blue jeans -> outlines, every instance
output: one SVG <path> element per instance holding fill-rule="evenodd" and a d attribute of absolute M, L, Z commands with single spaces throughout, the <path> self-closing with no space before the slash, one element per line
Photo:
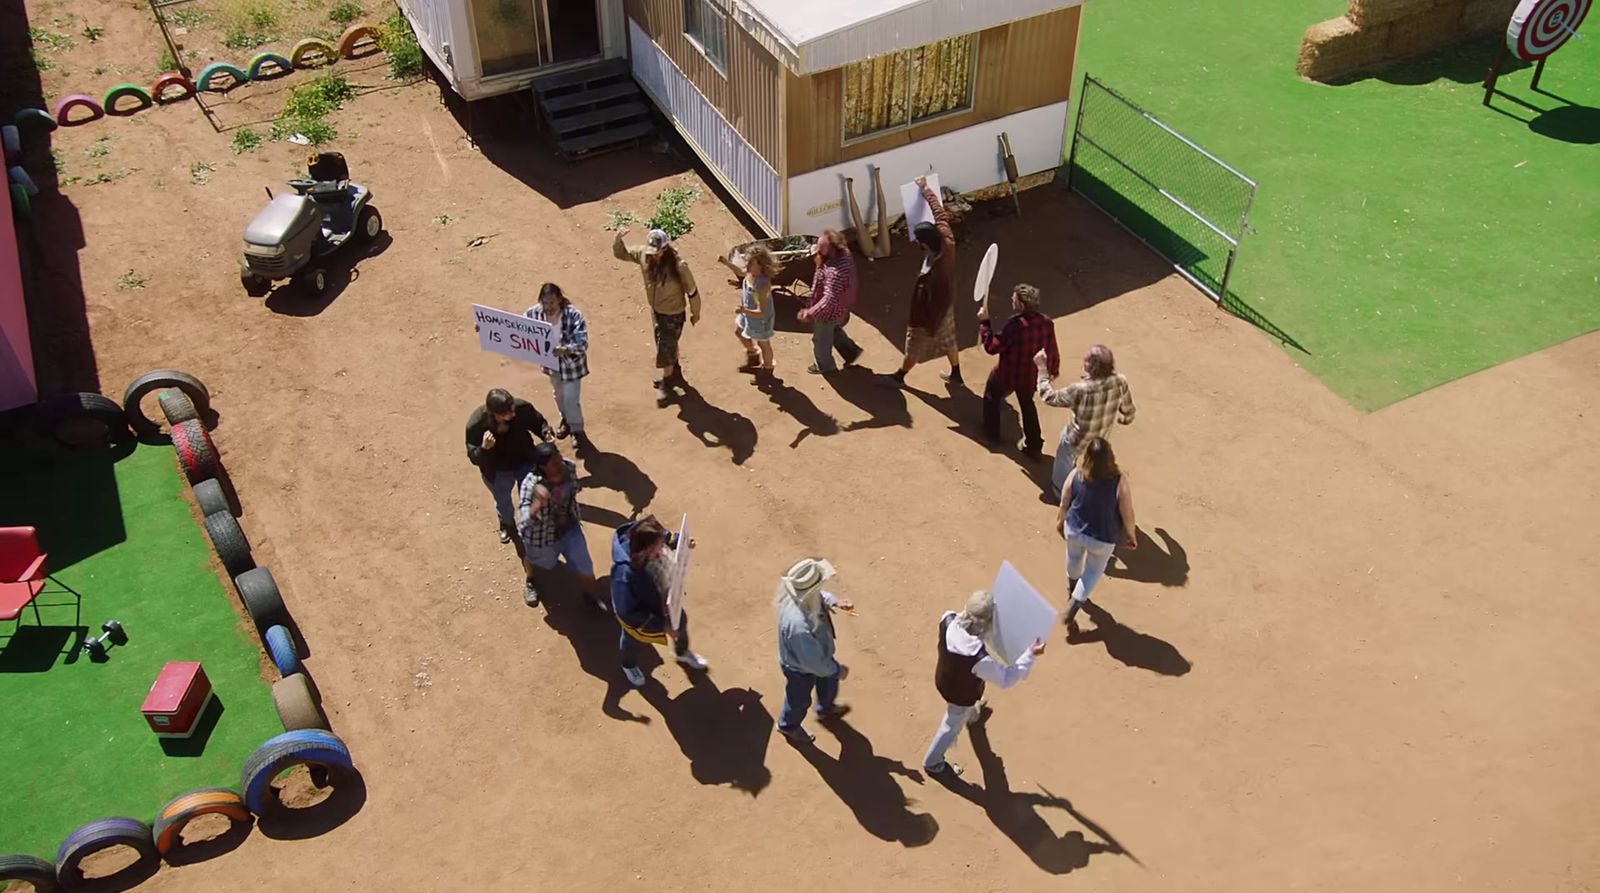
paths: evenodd
<path fill-rule="evenodd" d="M 816 320 L 814 324 L 812 337 L 815 362 L 820 371 L 830 372 L 838 370 L 833 358 L 835 348 L 847 363 L 853 362 L 861 355 L 862 350 L 845 331 L 841 322 L 834 321 Z"/>
<path fill-rule="evenodd" d="M 580 522 L 574 521 L 555 543 L 547 546 L 531 547 L 525 545 L 525 559 L 532 566 L 544 571 L 555 570 L 559 558 L 564 558 L 569 569 L 581 576 L 593 578 L 594 567 Z"/>
<path fill-rule="evenodd" d="M 562 419 L 573 434 L 584 432 L 584 421 L 581 403 L 581 378 L 568 381 L 552 374 L 550 377 L 555 401 Z"/>
<path fill-rule="evenodd" d="M 1088 602 L 1091 593 L 1103 576 L 1105 569 L 1115 550 L 1115 544 L 1107 543 L 1086 535 L 1068 532 L 1066 546 L 1067 577 L 1077 581 L 1076 588 L 1068 596 L 1079 603 Z"/>
<path fill-rule="evenodd" d="M 484 472 L 481 476 L 485 485 L 491 492 L 500 524 L 504 527 L 515 528 L 515 506 L 513 498 L 514 488 L 533 470 L 530 463 L 515 468 L 496 471 L 492 475 Z"/>
<path fill-rule="evenodd" d="M 778 725 L 781 730 L 789 731 L 799 727 L 810 704 L 813 687 L 816 692 L 819 713 L 827 711 L 834 705 L 840 683 L 838 674 L 824 677 L 792 670 L 785 667 L 783 671 L 786 678 L 785 698 Z"/>

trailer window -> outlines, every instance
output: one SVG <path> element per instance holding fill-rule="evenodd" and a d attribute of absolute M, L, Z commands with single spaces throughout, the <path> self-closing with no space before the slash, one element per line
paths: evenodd
<path fill-rule="evenodd" d="M 709 0 L 684 0 L 684 33 L 722 75 L 727 76 L 728 30 L 726 14 Z"/>
<path fill-rule="evenodd" d="M 965 110 L 971 107 L 976 57 L 976 35 L 964 35 L 909 50 L 852 63 L 844 69 L 844 138 L 846 142 L 904 127 L 942 115 Z"/>

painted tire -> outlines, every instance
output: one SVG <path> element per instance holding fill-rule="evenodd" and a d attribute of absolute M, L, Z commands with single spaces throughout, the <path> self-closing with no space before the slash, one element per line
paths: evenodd
<path fill-rule="evenodd" d="M 333 45 L 324 40 L 315 37 L 302 40 L 295 44 L 291 51 L 289 58 L 294 69 L 314 68 L 333 63 L 340 57 Z"/>
<path fill-rule="evenodd" d="M 148 108 L 154 104 L 151 94 L 139 85 L 130 83 L 122 83 L 113 86 L 105 93 L 102 105 L 105 112 L 110 115 L 127 116 Z M 136 107 L 124 109 L 118 109 L 117 103 L 130 97 L 139 101 Z"/>
<path fill-rule="evenodd" d="M 106 441 L 114 443 L 124 440 L 129 434 L 125 413 L 115 401 L 100 394 L 88 393 L 65 394 L 45 401 L 40 405 L 40 416 L 48 432 L 64 445 L 71 447 L 81 447 L 89 445 L 87 441 L 71 436 L 73 432 L 63 427 L 67 424 L 87 419 L 105 426 L 104 436 Z"/>
<path fill-rule="evenodd" d="M 350 770 L 354 768 L 348 749 L 338 737 L 329 731 L 312 729 L 286 732 L 270 739 L 246 760 L 241 773 L 241 787 L 246 805 L 258 817 L 272 804 L 277 804 L 277 797 L 271 788 L 271 782 L 284 771 L 297 765 L 317 765 L 333 770 Z"/>
<path fill-rule="evenodd" d="M 141 858 L 125 871 L 158 857 L 151 827 L 136 819 L 121 817 L 90 822 L 73 831 L 61 845 L 56 856 L 56 877 L 61 884 L 69 887 L 85 881 L 80 866 L 84 858 L 115 845 L 125 845 L 137 851 Z"/>
<path fill-rule="evenodd" d="M 150 91 L 151 97 L 156 103 L 165 104 L 177 102 L 192 97 L 196 91 L 195 84 L 187 77 L 180 72 L 171 71 L 163 73 L 156 78 Z M 177 95 L 167 95 L 167 91 L 174 87 L 180 88 L 183 92 Z"/>
<path fill-rule="evenodd" d="M 228 511 L 206 515 L 203 522 L 218 557 L 230 577 L 237 577 L 256 568 L 249 543 L 236 519 Z"/>
<path fill-rule="evenodd" d="M 175 426 L 184 422 L 198 419 L 198 413 L 192 401 L 182 391 L 175 388 L 167 388 L 159 392 L 158 401 L 164 416 L 170 426 Z"/>
<path fill-rule="evenodd" d="M 367 55 L 378 50 L 377 33 L 375 28 L 365 25 L 353 25 L 344 31 L 337 41 L 337 49 L 340 56 L 347 59 L 352 59 Z"/>
<path fill-rule="evenodd" d="M 230 788 L 205 788 L 188 792 L 172 800 L 162 808 L 153 827 L 152 836 L 158 854 L 164 857 L 183 844 L 181 833 L 190 821 L 202 815 L 221 814 L 236 822 L 250 822 L 251 816 L 239 794 Z"/>
<path fill-rule="evenodd" d="M 47 861 L 30 855 L 0 855 L 0 889 L 5 889 L 8 881 L 21 881 L 30 883 L 36 893 L 55 893 L 60 890 L 54 865 Z"/>
<path fill-rule="evenodd" d="M 24 108 L 17 111 L 13 117 L 13 122 L 21 129 L 29 129 L 38 128 L 40 132 L 48 132 L 56 130 L 59 125 L 55 117 L 43 109 L 37 108 Z"/>
<path fill-rule="evenodd" d="M 167 388 L 177 388 L 187 395 L 200 415 L 208 414 L 210 407 L 210 396 L 207 388 L 199 379 L 187 373 L 172 369 L 159 369 L 139 375 L 126 389 L 123 402 L 128 421 L 138 436 L 162 443 L 160 426 L 144 415 L 141 405 L 142 399 L 151 392 Z"/>
<path fill-rule="evenodd" d="M 0 125 L 0 145 L 3 145 L 4 157 L 8 162 L 16 160 L 21 155 L 22 147 L 20 130 L 15 124 Z"/>
<path fill-rule="evenodd" d="M 306 675 L 301 672 L 283 677 L 272 685 L 272 698 L 285 731 L 293 731 L 311 729 L 328 729 L 328 723 L 312 694 Z"/>
<path fill-rule="evenodd" d="M 270 51 L 261 53 L 252 59 L 248 71 L 248 76 L 251 81 L 264 80 L 278 77 L 288 73 L 293 70 L 290 60 L 279 54 Z M 264 75 L 262 68 L 270 63 L 276 69 Z"/>
<path fill-rule="evenodd" d="M 244 606 L 259 630 L 267 630 L 274 626 L 287 626 L 289 618 L 280 591 L 270 570 L 264 567 L 256 567 L 236 575 L 234 581 Z M 207 516 L 212 517 L 230 517 L 226 516 Z"/>
<path fill-rule="evenodd" d="M 219 480 L 213 478 L 194 485 L 193 492 L 203 517 L 220 512 L 231 513 L 231 509 L 225 493 Z"/>
<path fill-rule="evenodd" d="M 104 108 L 91 97 L 81 93 L 64 96 L 55 104 L 54 115 L 57 123 L 61 126 L 75 126 L 91 122 L 104 116 Z M 70 117 L 73 110 L 80 108 L 89 110 L 89 116 L 74 120 Z"/>
<path fill-rule="evenodd" d="M 25 220 L 31 216 L 31 201 L 25 188 L 19 184 L 11 183 L 10 190 L 12 207 L 14 215 L 20 219 Z"/>
<path fill-rule="evenodd" d="M 203 68 L 195 82 L 197 90 L 203 92 L 209 91 L 226 92 L 248 81 L 248 77 L 244 70 L 227 62 L 214 62 Z M 226 87 L 213 87 L 213 80 L 219 75 L 229 75 L 230 81 Z"/>
<path fill-rule="evenodd" d="M 282 677 L 286 678 L 290 676 L 303 673 L 304 669 L 289 630 L 284 625 L 273 625 L 266 629 L 263 637 L 267 652 Z"/>
<path fill-rule="evenodd" d="M 31 177 L 21 165 L 14 165 L 8 168 L 8 174 L 11 182 L 21 186 L 30 198 L 37 195 L 40 191 Z"/>
<path fill-rule="evenodd" d="M 218 454 L 214 444 L 198 419 L 193 419 L 174 425 L 171 430 L 171 441 L 190 485 L 214 478 L 219 466 Z"/>

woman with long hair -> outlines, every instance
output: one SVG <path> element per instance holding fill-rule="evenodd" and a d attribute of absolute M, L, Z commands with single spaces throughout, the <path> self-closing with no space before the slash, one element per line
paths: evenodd
<path fill-rule="evenodd" d="M 587 355 L 589 343 L 586 319 L 556 283 L 546 282 L 540 288 L 537 303 L 524 313 L 528 318 L 548 323 L 554 328 L 556 345 L 553 349 L 558 361 L 558 368 L 545 371 L 550 379 L 556 404 L 561 415 L 561 424 L 555 433 L 557 438 L 574 437 L 581 448 L 588 448 L 581 402 L 581 381 L 588 374 Z"/>
<path fill-rule="evenodd" d="M 667 233 L 655 228 L 649 232 L 647 245 L 630 247 L 623 242 L 628 230 L 624 228 L 617 231 L 612 251 L 617 259 L 633 263 L 640 268 L 645 294 L 653 315 L 653 329 L 656 351 L 655 364 L 659 372 L 654 380 L 658 406 L 665 406 L 671 399 L 670 384 L 685 384 L 680 363 L 679 344 L 686 318 L 690 326 L 698 323 L 701 311 L 700 296 L 691 271 L 675 250 Z"/>
<path fill-rule="evenodd" d="M 839 371 L 832 354 L 837 350 L 847 366 L 857 362 L 863 351 L 844 330 L 856 303 L 859 290 L 859 280 L 847 240 L 838 230 L 824 229 L 814 248 L 815 270 L 810 296 L 796 316 L 799 322 L 812 324 L 814 363 L 806 370 L 813 374 L 825 374 Z"/>
<path fill-rule="evenodd" d="M 1093 437 L 1088 443 L 1076 467 L 1069 474 L 1063 486 L 1056 527 L 1066 540 L 1066 561 L 1070 603 L 1064 620 L 1070 625 L 1075 624 L 1075 615 L 1089 600 L 1118 544 L 1129 550 L 1136 548 L 1135 518 L 1131 486 L 1118 465 L 1110 443 L 1104 437 Z"/>
<path fill-rule="evenodd" d="M 638 666 L 639 643 L 661 646 L 671 644 L 676 661 L 689 670 L 705 671 L 707 662 L 689 648 L 688 612 L 682 611 L 674 627 L 667 602 L 676 549 L 693 547 L 693 542 L 683 543 L 665 529 L 652 514 L 618 527 L 612 543 L 611 606 L 620 626 L 619 649 L 623 672 L 630 684 L 637 688 L 645 684 L 646 678 Z"/>
<path fill-rule="evenodd" d="M 746 353 L 746 360 L 739 371 L 757 371 L 770 373 L 774 367 L 772 341 L 776 318 L 772 282 L 779 269 L 775 259 L 769 249 L 762 245 L 750 247 L 745 256 L 745 271 L 741 287 L 741 301 L 735 312 L 735 333 Z"/>

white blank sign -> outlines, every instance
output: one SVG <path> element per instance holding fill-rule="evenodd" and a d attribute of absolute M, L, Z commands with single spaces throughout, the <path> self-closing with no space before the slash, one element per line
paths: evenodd
<path fill-rule="evenodd" d="M 1035 641 L 1048 638 L 1060 614 L 1008 561 L 1004 560 L 992 588 L 995 610 L 991 647 L 998 653 L 994 655 L 1007 664 L 1014 664 Z"/>
<path fill-rule="evenodd" d="M 908 237 L 914 238 L 915 227 L 920 223 L 926 222 L 930 223 L 934 222 L 933 211 L 914 180 L 900 186 L 902 206 L 905 210 Z M 928 186 L 935 196 L 941 196 L 939 179 L 937 173 L 928 173 L 925 178 Z"/>

